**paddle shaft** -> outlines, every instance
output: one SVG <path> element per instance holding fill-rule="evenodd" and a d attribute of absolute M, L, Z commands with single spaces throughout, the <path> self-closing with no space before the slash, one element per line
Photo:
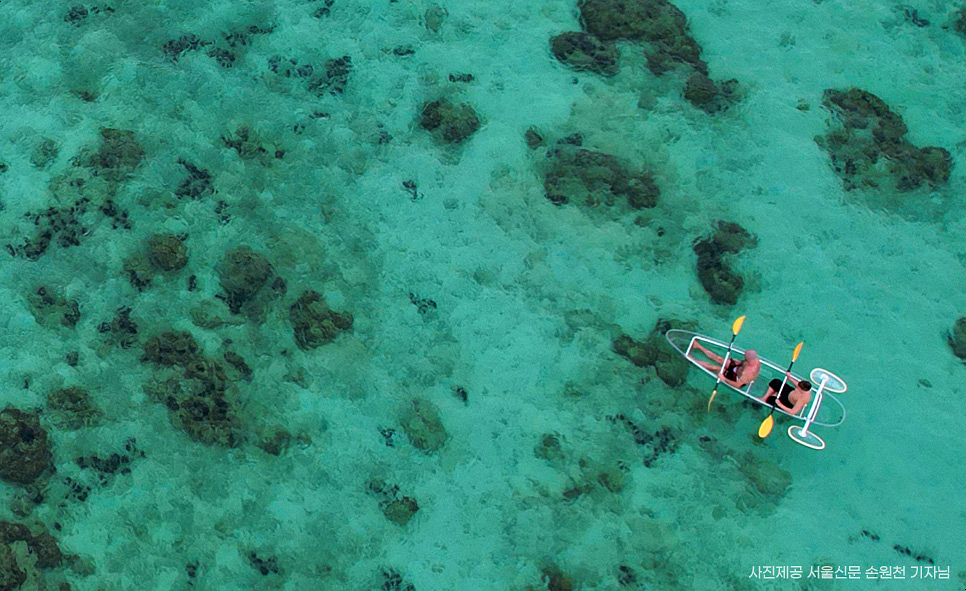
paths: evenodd
<path fill-rule="evenodd" d="M 774 401 L 772 403 L 772 413 L 773 413 L 783 390 L 788 380 L 790 371 L 795 362 L 796 362 L 804 343 L 800 342 L 794 350 L 792 359 L 786 371 L 779 389 L 776 393 Z"/>
<path fill-rule="evenodd" d="M 781 384 L 778 390 L 775 394 L 775 397 L 771 404 L 771 410 L 768 416 L 761 424 L 759 428 L 759 437 L 763 438 L 767 437 L 770 433 L 774 424 L 774 420 L 773 416 L 781 395 L 788 380 L 791 369 L 798 357 L 804 343 L 800 342 L 796 347 L 793 353 L 792 359 L 786 371 Z"/>
<path fill-rule="evenodd" d="M 708 402 L 708 411 L 710 411 L 711 405 L 716 395 L 718 386 L 719 386 L 722 380 L 725 369 L 733 349 L 733 345 L 746 317 L 741 315 L 733 324 L 732 329 L 732 338 L 728 346 L 728 350 L 724 358 L 719 372 L 716 377 L 716 382 L 710 398 Z"/>
<path fill-rule="evenodd" d="M 724 358 L 723 359 L 721 367 L 716 377 L 716 383 L 714 389 L 715 391 L 721 382 L 733 349 L 733 345 L 738 334 L 734 334 L 729 344 L 728 349 Z"/>

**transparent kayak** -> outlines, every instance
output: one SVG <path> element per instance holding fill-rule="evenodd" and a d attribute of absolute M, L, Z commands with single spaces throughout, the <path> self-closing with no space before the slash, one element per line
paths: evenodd
<path fill-rule="evenodd" d="M 728 349 L 728 343 L 688 331 L 673 329 L 666 332 L 666 337 L 671 346 L 699 369 L 713 378 L 717 378 L 717 374 L 697 364 L 690 352 L 696 340 L 713 352 L 724 357 Z M 758 378 L 743 388 L 736 388 L 724 382 L 721 385 L 741 394 L 750 400 L 770 409 L 771 405 L 762 400 L 768 388 L 769 381 L 776 378 L 780 380 L 784 377 L 786 367 L 764 358 L 759 354 L 761 365 L 761 371 Z M 844 406 L 830 391 L 824 390 L 823 399 L 812 424 L 818 426 L 833 427 L 844 423 L 846 412 Z M 776 412 L 805 422 L 808 409 L 808 404 L 797 416 L 776 407 Z M 745 350 L 734 346 L 731 350 L 743 357 Z M 792 376 L 797 380 L 805 379 L 792 372 Z M 699 351 L 699 359 L 706 360 Z"/>

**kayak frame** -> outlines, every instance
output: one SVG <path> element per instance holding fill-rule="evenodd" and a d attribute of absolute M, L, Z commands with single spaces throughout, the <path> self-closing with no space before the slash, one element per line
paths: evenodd
<path fill-rule="evenodd" d="M 666 338 L 670 345 L 696 367 L 713 378 L 718 378 L 718 374 L 700 365 L 690 353 L 696 341 L 726 349 L 730 346 L 726 342 L 689 331 L 677 329 L 671 329 L 665 333 Z M 835 422 L 822 422 L 813 418 L 811 425 L 827 427 L 835 427 L 842 424 L 846 417 L 846 410 L 840 401 L 827 390 L 822 393 L 823 402 L 828 403 L 830 399 L 841 411 L 841 418 Z M 750 392 L 759 380 L 757 378 L 742 388 L 737 388 L 724 381 L 719 382 L 750 400 L 770 409 L 772 405 L 765 402 Z M 775 411 L 797 420 L 807 421 L 811 410 L 808 406 L 802 409 L 801 414 L 792 414 L 775 405 Z M 759 360 L 763 366 L 767 366 L 783 376 L 787 369 L 759 355 Z M 681 350 L 671 337 L 676 336 L 682 341 L 687 337 L 688 343 L 686 350 Z M 732 353 L 744 354 L 746 350 L 736 347 L 732 347 Z M 795 374 L 789 374 L 797 381 L 805 379 Z"/>

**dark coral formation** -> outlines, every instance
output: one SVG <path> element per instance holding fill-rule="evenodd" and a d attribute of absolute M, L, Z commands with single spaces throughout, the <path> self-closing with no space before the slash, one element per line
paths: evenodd
<path fill-rule="evenodd" d="M 744 453 L 737 465 L 742 474 L 747 478 L 750 485 L 760 494 L 777 499 L 782 498 L 790 486 L 792 481 L 791 474 L 772 461 L 758 459 L 750 451 Z"/>
<path fill-rule="evenodd" d="M 40 424 L 39 417 L 36 413 L 28 413 L 8 406 L 0 414 L 0 478 L 14 483 L 27 484 L 34 482 L 47 470 L 52 468 L 51 460 L 52 456 L 51 445 L 47 433 Z"/>
<path fill-rule="evenodd" d="M 128 276 L 131 284 L 139 290 L 145 289 L 150 283 L 154 276 L 160 273 L 170 273 L 182 269 L 187 263 L 187 249 L 181 237 L 168 233 L 152 235 L 147 241 L 144 252 L 138 253 L 125 261 L 124 270 Z"/>
<path fill-rule="evenodd" d="M 129 438 L 125 443 L 123 452 L 113 452 L 105 457 L 97 455 L 83 456 L 75 458 L 74 462 L 80 469 L 93 471 L 100 486 L 107 486 L 113 479 L 115 475 L 126 475 L 131 473 L 132 462 L 145 457 L 145 453 L 137 448 L 135 438 Z"/>
<path fill-rule="evenodd" d="M 112 229 L 118 229 L 122 228 L 128 230 L 132 229 L 132 225 L 130 221 L 128 212 L 120 208 L 113 199 L 107 199 L 99 206 L 99 211 L 106 217 L 111 220 Z"/>
<path fill-rule="evenodd" d="M 344 92 L 348 84 L 349 76 L 352 70 L 351 56 L 346 55 L 341 57 L 327 60 L 324 64 L 321 74 L 311 79 L 308 84 L 308 90 L 321 97 L 327 94 L 336 95 Z"/>
<path fill-rule="evenodd" d="M 419 509 L 418 503 L 414 498 L 407 496 L 400 496 L 399 485 L 390 484 L 380 480 L 374 480 L 369 483 L 368 487 L 370 492 L 380 497 L 379 506 L 388 520 L 400 526 L 405 526 Z"/>
<path fill-rule="evenodd" d="M 88 391 L 78 386 L 72 386 L 65 388 L 57 389 L 50 392 L 47 397 L 47 406 L 55 415 L 55 424 L 60 427 L 70 429 L 76 429 L 93 424 L 102 414 L 95 406 Z"/>
<path fill-rule="evenodd" d="M 429 298 L 421 297 L 411 292 L 409 294 L 410 302 L 416 307 L 419 313 L 424 315 L 437 308 L 437 303 L 433 300 Z"/>
<path fill-rule="evenodd" d="M 545 460 L 551 463 L 555 463 L 564 460 L 565 456 L 560 435 L 553 433 L 547 433 L 542 435 L 540 441 L 534 448 L 534 456 Z"/>
<path fill-rule="evenodd" d="M 106 335 L 106 340 L 109 345 L 117 345 L 124 349 L 128 348 L 134 344 L 137 340 L 138 330 L 138 324 L 129 316 L 132 311 L 130 307 L 125 306 L 118 309 L 113 319 L 109 322 L 104 322 L 99 325 L 98 330 L 99 333 Z"/>
<path fill-rule="evenodd" d="M 737 253 L 746 248 L 757 246 L 757 238 L 739 225 L 732 222 L 718 221 L 717 229 L 711 237 L 696 240 L 693 249 L 697 257 L 697 271 L 699 281 L 715 303 L 731 305 L 736 304 L 744 285 L 744 279 L 730 268 L 727 255 Z"/>
<path fill-rule="evenodd" d="M 175 191 L 175 195 L 179 198 L 200 199 L 215 193 L 211 178 L 210 172 L 200 168 L 189 162 L 179 158 L 178 163 L 182 165 L 186 170 L 189 175 L 179 185 Z"/>
<path fill-rule="evenodd" d="M 92 169 L 93 174 L 103 177 L 111 181 L 121 181 L 131 175 L 144 159 L 145 154 L 141 146 L 136 140 L 133 131 L 110 128 L 103 128 L 101 132 L 102 143 L 97 152 L 89 156 L 86 165 Z"/>
<path fill-rule="evenodd" d="M 550 42 L 552 54 L 561 62 L 578 71 L 590 71 L 607 77 L 617 75 L 618 69 L 619 51 L 614 43 L 606 43 L 590 34 L 582 32 L 567 32 L 551 38 Z"/>
<path fill-rule="evenodd" d="M 148 340 L 143 347 L 144 351 L 143 359 L 166 367 L 185 366 L 200 358 L 200 347 L 190 333 L 183 331 L 177 332 L 169 331 L 160 334 Z"/>
<path fill-rule="evenodd" d="M 204 355 L 200 347 L 190 333 L 169 331 L 159 334 L 145 342 L 142 360 L 151 362 L 168 369 L 161 380 L 145 385 L 145 390 L 167 407 L 175 425 L 185 431 L 193 440 L 208 444 L 218 444 L 233 447 L 239 444 L 238 421 L 234 408 L 229 399 L 228 389 L 231 384 L 223 364 Z"/>
<path fill-rule="evenodd" d="M 92 15 L 102 14 L 109 15 L 115 13 L 115 8 L 111 6 L 107 5 L 100 6 L 96 5 L 90 6 L 89 8 L 82 5 L 73 5 L 67 11 L 63 18 L 64 22 L 72 24 L 79 27 L 85 19 Z M 2 585 L 0 585 L 0 589 L 3 589 Z"/>
<path fill-rule="evenodd" d="M 232 134 L 221 138 L 225 146 L 235 150 L 240 158 L 244 160 L 253 160 L 258 159 L 261 163 L 266 163 L 269 158 L 269 154 L 275 151 L 273 147 L 266 148 L 261 140 L 255 132 L 246 126 L 241 126 Z"/>
<path fill-rule="evenodd" d="M 270 574 L 279 574 L 281 571 L 278 565 L 278 558 L 275 556 L 262 557 L 253 551 L 247 552 L 247 557 L 251 566 L 262 576 L 266 576 Z"/>
<path fill-rule="evenodd" d="M 551 152 L 552 161 L 550 170 L 545 175 L 544 186 L 546 197 L 557 206 L 574 201 L 595 207 L 602 204 L 612 206 L 619 200 L 625 201 L 631 209 L 651 208 L 656 206 L 660 191 L 649 171 L 634 172 L 612 155 L 586 149 L 562 140 Z"/>
<path fill-rule="evenodd" d="M 351 57 L 347 55 L 327 60 L 320 69 L 309 63 L 301 63 L 297 60 L 292 58 L 287 59 L 279 55 L 274 55 L 268 59 L 269 70 L 274 74 L 287 78 L 306 79 L 306 89 L 317 96 L 334 95 L 342 94 L 348 85 L 349 77 L 353 69 Z"/>
<path fill-rule="evenodd" d="M 274 274 L 271 264 L 261 255 L 244 246 L 228 252 L 217 270 L 221 286 L 224 291 L 224 299 L 232 313 L 239 313 L 243 305 L 252 300 L 269 281 Z"/>
<path fill-rule="evenodd" d="M 952 29 L 964 37 L 966 37 L 966 6 L 958 10 L 955 14 L 952 23 Z"/>
<path fill-rule="evenodd" d="M 733 79 L 717 84 L 705 74 L 699 72 L 691 75 L 687 80 L 684 92 L 684 97 L 695 106 L 709 113 L 713 113 L 724 110 L 733 102 L 737 85 L 737 81 Z"/>
<path fill-rule="evenodd" d="M 832 128 L 825 136 L 815 139 L 828 153 L 835 171 L 840 175 L 847 191 L 859 187 L 878 187 L 882 181 L 889 178 L 899 192 L 907 192 L 925 185 L 933 187 L 948 183 L 952 165 L 951 156 L 947 150 L 937 147 L 918 148 L 905 139 L 907 128 L 900 115 L 891 111 L 887 104 L 874 94 L 857 88 L 844 91 L 829 89 L 823 93 L 823 104 L 838 116 L 841 126 Z"/>
<path fill-rule="evenodd" d="M 405 496 L 401 498 L 390 501 L 381 507 L 386 518 L 390 521 L 401 526 L 405 526 L 415 514 L 419 508 L 416 500 L 411 497 Z"/>
<path fill-rule="evenodd" d="M 221 66 L 225 68 L 231 68 L 247 46 L 251 44 L 254 35 L 271 33 L 274 27 L 261 27 L 252 25 L 235 31 L 224 33 L 213 40 L 206 40 L 193 33 L 188 33 L 181 35 L 176 39 L 171 39 L 163 44 L 162 51 L 169 60 L 176 62 L 189 52 L 198 51 L 208 47 L 204 54 L 212 58 Z"/>
<path fill-rule="evenodd" d="M 560 61 L 575 69 L 593 72 L 605 76 L 617 74 L 619 53 L 615 41 L 628 40 L 639 43 L 643 46 L 649 70 L 656 75 L 661 75 L 680 63 L 695 73 L 688 81 L 683 97 L 697 107 L 711 114 L 726 109 L 734 100 L 737 81 L 730 80 L 719 85 L 709 78 L 707 65 L 701 58 L 702 47 L 689 33 L 686 15 L 667 0 L 580 0 L 578 4 L 583 32 L 569 32 L 553 37 L 550 42 L 553 55 Z"/>
<path fill-rule="evenodd" d="M 281 428 L 277 428 L 266 433 L 255 441 L 256 445 L 265 452 L 274 456 L 279 456 L 289 449 L 295 438 L 288 430 Z"/>
<path fill-rule="evenodd" d="M 301 350 L 313 349 L 332 341 L 342 332 L 351 328 L 353 321 L 352 315 L 347 312 L 336 312 L 330 309 L 320 294 L 312 290 L 306 290 L 290 308 L 290 320 L 293 326 L 296 342 Z"/>
<path fill-rule="evenodd" d="M 383 582 L 379 589 L 386 591 L 415 591 L 415 586 L 411 583 L 407 581 L 394 569 L 387 569 L 382 572 Z"/>
<path fill-rule="evenodd" d="M 222 33 L 220 38 L 215 40 L 205 54 L 214 59 L 221 66 L 225 68 L 232 67 L 241 54 L 252 42 L 252 38 L 256 35 L 272 33 L 274 26 L 261 27 L 254 25 L 226 33 Z"/>
<path fill-rule="evenodd" d="M 0 591 L 12 591 L 22 588 L 28 577 L 39 582 L 39 588 L 55 588 L 49 583 L 45 585 L 44 576 L 38 572 L 61 567 L 68 563 L 73 556 L 64 554 L 59 547 L 57 540 L 42 523 L 26 524 L 0 520 Z M 14 547 L 19 543 L 25 544 L 29 558 L 18 563 L 17 557 L 19 553 Z M 65 581 L 58 589 L 70 589 Z"/>
<path fill-rule="evenodd" d="M 947 334 L 947 342 L 956 357 L 966 360 L 966 317 L 960 317 L 955 323 L 951 332 Z"/>
<path fill-rule="evenodd" d="M 25 217 L 34 226 L 33 235 L 25 238 L 22 244 L 7 244 L 6 248 L 12 255 L 21 256 L 30 260 L 38 260 L 54 242 L 62 248 L 78 246 L 82 237 L 88 235 L 93 225 L 98 221 L 97 213 L 110 219 L 112 228 L 132 229 L 128 213 L 119 207 L 111 197 L 117 189 L 118 184 L 131 176 L 144 160 L 145 153 L 131 131 L 104 127 L 101 131 L 101 143 L 96 152 L 86 149 L 70 161 L 77 167 L 69 172 L 52 180 L 50 187 L 60 205 L 49 207 L 41 213 L 30 214 Z"/>
<path fill-rule="evenodd" d="M 148 241 L 148 250 L 147 257 L 152 266 L 161 271 L 173 271 L 182 269 L 187 263 L 187 249 L 181 237 L 168 233 L 162 233 L 151 236 Z"/>
<path fill-rule="evenodd" d="M 550 564 L 541 568 L 541 583 L 547 591 L 571 591 L 577 587 L 570 575 L 566 574 L 555 564 Z"/>
<path fill-rule="evenodd" d="M 669 427 L 663 426 L 652 432 L 637 424 L 623 414 L 606 417 L 612 422 L 623 425 L 632 435 L 636 444 L 645 448 L 643 461 L 644 467 L 651 467 L 660 456 L 674 453 L 677 448 L 677 438 Z"/>
<path fill-rule="evenodd" d="M 21 569 L 16 559 L 16 555 L 8 542 L 0 545 L 0 590 L 5 591 L 11 591 L 21 588 L 27 577 L 27 573 Z"/>
<path fill-rule="evenodd" d="M 21 256 L 29 260 L 38 260 L 54 242 L 63 249 L 79 245 L 82 237 L 88 234 L 90 226 L 93 222 L 92 216 L 88 215 L 91 211 L 89 198 L 83 197 L 70 204 L 60 207 L 50 207 L 38 214 L 30 214 L 27 219 L 32 222 L 35 229 L 33 237 L 26 238 L 22 244 L 18 245 L 7 244 L 6 247 L 12 255 Z"/>
<path fill-rule="evenodd" d="M 531 126 L 525 133 L 525 141 L 529 149 L 533 150 L 545 144 L 544 138 L 542 136 L 535 127 Z"/>
<path fill-rule="evenodd" d="M 415 399 L 406 406 L 401 417 L 402 427 L 412 445 L 418 449 L 430 453 L 438 451 L 445 443 L 449 437 L 441 421 L 438 408 L 430 402 L 422 399 Z"/>
<path fill-rule="evenodd" d="M 684 62 L 699 72 L 707 74 L 707 64 L 700 59 L 702 48 L 689 34 L 686 15 L 667 0 L 580 0 L 579 5 L 582 22 L 586 31 L 604 41 L 613 41 L 624 39 L 646 43 L 645 54 L 649 69 L 657 75 L 669 70 L 673 62 Z"/>
<path fill-rule="evenodd" d="M 197 51 L 211 43 L 203 40 L 198 36 L 192 33 L 188 33 L 180 36 L 176 39 L 172 39 L 164 43 L 162 47 L 162 51 L 167 58 L 173 62 L 177 62 L 183 56 L 190 51 Z"/>
<path fill-rule="evenodd" d="M 458 144 L 464 141 L 479 129 L 480 123 L 478 116 L 472 106 L 466 103 L 457 105 L 444 98 L 424 104 L 420 118 L 420 126 L 431 133 L 436 140 L 443 143 Z"/>
<path fill-rule="evenodd" d="M 931 557 L 921 552 L 916 552 L 912 550 L 907 546 L 898 544 L 894 544 L 893 549 L 901 555 L 909 556 L 918 562 L 927 563 L 932 565 L 935 564 L 935 560 Z"/>
<path fill-rule="evenodd" d="M 43 169 L 50 165 L 56 159 L 59 154 L 59 148 L 56 142 L 49 138 L 41 138 L 38 144 L 31 151 L 29 160 L 34 167 Z"/>
<path fill-rule="evenodd" d="M 654 328 L 644 341 L 638 341 L 625 334 L 619 335 L 613 342 L 613 348 L 616 353 L 625 357 L 637 367 L 653 366 L 657 375 L 667 384 L 672 387 L 677 387 L 683 384 L 687 375 L 689 364 L 685 359 L 671 350 L 664 336 L 667 331 L 673 328 L 692 329 L 692 325 L 671 320 L 659 319 Z"/>
<path fill-rule="evenodd" d="M 28 296 L 27 300 L 31 312 L 37 322 L 47 328 L 51 329 L 61 326 L 73 328 L 80 318 L 79 304 L 74 300 L 69 300 L 59 294 L 52 288 L 48 286 L 40 286 Z"/>

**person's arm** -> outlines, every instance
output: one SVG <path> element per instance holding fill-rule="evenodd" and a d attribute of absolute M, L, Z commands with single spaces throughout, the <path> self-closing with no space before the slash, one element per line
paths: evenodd
<path fill-rule="evenodd" d="M 805 407 L 809 402 L 812 396 L 805 396 L 798 401 L 794 406 L 794 407 L 788 410 L 789 413 L 798 416 Z"/>

